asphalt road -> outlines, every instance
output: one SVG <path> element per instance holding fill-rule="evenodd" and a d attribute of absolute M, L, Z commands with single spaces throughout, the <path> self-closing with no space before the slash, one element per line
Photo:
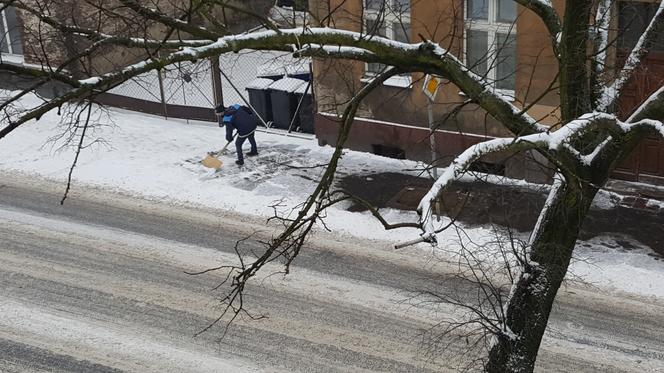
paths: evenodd
<path fill-rule="evenodd" d="M 185 273 L 233 262 L 235 241 L 253 234 L 245 244 L 260 250 L 260 241 L 274 232 L 262 223 L 226 212 L 141 200 L 101 190 L 79 188 L 63 206 L 58 204 L 63 186 L 3 173 L 0 183 L 0 372 L 242 372 L 246 371 L 289 372 L 409 372 L 454 371 L 466 347 L 459 342 L 439 352 L 433 362 L 423 351 L 424 334 L 450 310 L 445 307 L 433 308 L 409 300 L 415 291 L 439 286 L 470 293 L 445 267 L 424 251 L 393 251 L 388 244 L 319 233 L 298 259 L 292 273 L 284 278 L 272 266 L 247 289 L 245 304 L 253 314 L 268 316 L 260 320 L 238 319 L 223 336 L 223 323 L 198 337 L 193 336 L 219 316 L 218 296 L 223 289 L 214 290 L 224 276 L 216 272 L 194 277 Z M 664 302 L 581 287 L 571 287 L 561 290 L 538 361 L 538 371 L 589 372 L 664 372 Z"/>

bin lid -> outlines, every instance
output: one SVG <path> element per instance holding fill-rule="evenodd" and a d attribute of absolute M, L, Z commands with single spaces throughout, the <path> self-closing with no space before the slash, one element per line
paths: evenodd
<path fill-rule="evenodd" d="M 294 78 L 286 77 L 276 81 L 268 87 L 272 90 L 282 91 L 289 92 L 295 92 L 296 89 L 303 84 L 307 83 L 302 80 Z"/>
<path fill-rule="evenodd" d="M 257 67 L 257 75 L 261 77 L 272 76 L 278 76 L 302 74 L 310 74 L 310 67 L 309 67 L 311 60 L 308 58 L 295 59 L 288 56 L 281 56 L 270 60 Z"/>
<path fill-rule="evenodd" d="M 256 78 L 248 84 L 247 84 L 245 88 L 248 89 L 265 89 L 269 87 L 270 85 L 274 83 L 274 80 L 269 79 L 265 78 Z"/>

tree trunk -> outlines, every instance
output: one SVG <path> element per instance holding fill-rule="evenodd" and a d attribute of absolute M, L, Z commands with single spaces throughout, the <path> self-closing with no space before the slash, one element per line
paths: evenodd
<path fill-rule="evenodd" d="M 485 368 L 486 372 L 532 372 L 539 348 L 556 294 L 566 274 L 581 224 L 597 191 L 596 188 L 584 187 L 580 188 L 563 184 L 545 212 L 531 247 L 530 262 L 523 270 L 515 284 L 507 304 L 505 320 L 505 333 L 498 337 L 491 349 Z"/>
<path fill-rule="evenodd" d="M 591 112 L 591 98 L 587 65 L 588 59 L 587 49 L 589 33 L 588 28 L 593 1 L 585 0 L 567 0 L 565 7 L 564 23 L 560 46 L 560 84 L 561 118 L 564 124 L 575 119 L 585 113 Z"/>

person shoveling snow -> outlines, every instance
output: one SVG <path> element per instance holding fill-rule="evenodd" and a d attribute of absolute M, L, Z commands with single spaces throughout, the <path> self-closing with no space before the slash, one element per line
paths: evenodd
<path fill-rule="evenodd" d="M 226 139 L 229 143 L 233 141 L 234 136 L 233 131 L 237 130 L 237 136 L 235 140 L 237 155 L 237 159 L 235 163 L 241 167 L 244 163 L 244 158 L 242 148 L 244 142 L 247 138 L 251 146 L 251 149 L 247 156 L 254 156 L 258 155 L 257 147 L 254 135 L 257 125 L 256 120 L 250 108 L 236 104 L 228 107 L 220 105 L 215 109 L 215 113 L 219 118 L 219 126 L 222 127 L 226 126 Z"/>

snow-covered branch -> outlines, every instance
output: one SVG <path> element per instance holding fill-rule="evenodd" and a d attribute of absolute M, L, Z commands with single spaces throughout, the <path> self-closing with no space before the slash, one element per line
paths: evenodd
<path fill-rule="evenodd" d="M 613 0 L 600 0 L 596 14 L 595 19 L 596 47 L 596 51 L 593 58 L 598 69 L 606 67 L 607 52 L 609 43 L 609 29 L 611 21 L 611 11 Z"/>
<path fill-rule="evenodd" d="M 559 196 L 559 192 L 563 186 L 564 182 L 564 179 L 562 175 L 558 173 L 556 173 L 553 178 L 553 184 L 550 190 L 546 200 L 541 210 L 534 228 L 530 236 L 529 241 L 529 245 L 531 245 L 535 242 L 538 237 L 540 233 L 540 229 L 548 211 L 554 204 Z"/>
<path fill-rule="evenodd" d="M 69 75 L 58 71 L 47 70 L 40 67 L 18 64 L 5 61 L 0 61 L 0 71 L 8 71 L 23 76 L 53 80 L 62 82 L 71 86 L 76 87 L 80 86 L 78 80 L 74 79 Z"/>
<path fill-rule="evenodd" d="M 300 49 L 293 53 L 295 57 L 324 57 L 337 58 L 361 60 L 367 62 L 376 62 L 377 58 L 374 53 L 365 49 L 353 47 L 331 46 L 316 44 L 306 44 Z"/>
<path fill-rule="evenodd" d="M 164 57 L 151 59 L 101 76 L 90 78 L 80 82 L 84 85 L 29 112 L 0 131 L 1 138 L 25 121 L 38 117 L 47 111 L 69 100 L 83 97 L 94 91 L 102 91 L 144 72 L 155 69 L 160 69 L 175 62 L 192 61 L 229 52 L 236 52 L 244 49 L 293 51 L 293 46 L 320 45 L 328 56 L 342 58 L 353 58 L 369 62 L 378 61 L 394 66 L 405 72 L 421 71 L 440 75 L 454 83 L 478 104 L 515 134 L 521 135 L 542 132 L 548 130 L 493 90 L 488 82 L 470 71 L 462 62 L 435 43 L 429 42 L 410 44 L 373 36 L 368 40 L 364 34 L 350 31 L 326 28 L 291 29 L 263 31 L 222 37 L 206 45 L 185 47 Z"/>
<path fill-rule="evenodd" d="M 661 121 L 664 121 L 664 86 L 662 86 L 640 105 L 635 111 L 627 120 L 627 122 L 635 122 L 644 119 L 653 119 Z"/>
<path fill-rule="evenodd" d="M 664 29 L 664 2 L 661 2 L 655 14 L 644 32 L 639 39 L 627 58 L 623 67 L 617 74 L 615 80 L 604 88 L 600 102 L 600 110 L 604 111 L 616 104 L 621 94 L 624 87 L 633 75 L 634 71 L 640 66 L 642 61 L 650 51 L 650 47 L 658 34 L 658 30 Z"/>
<path fill-rule="evenodd" d="M 417 210 L 420 215 L 420 220 L 425 237 L 434 237 L 436 230 L 434 225 L 433 212 L 433 205 L 443 189 L 454 181 L 459 179 L 472 164 L 472 163 L 489 154 L 505 151 L 522 151 L 532 149 L 545 149 L 549 147 L 549 142 L 546 140 L 552 136 L 545 132 L 516 138 L 498 138 L 477 144 L 467 149 L 452 162 L 427 193 L 421 200 Z"/>
<path fill-rule="evenodd" d="M 508 99 L 496 92 L 485 78 L 473 72 L 462 62 L 447 50 L 436 43 L 429 41 L 414 44 L 404 43 L 373 35 L 369 38 L 362 34 L 348 31 L 325 28 L 306 29 L 303 34 L 301 29 L 280 30 L 282 35 L 299 34 L 298 45 L 306 45 L 308 40 L 314 40 L 311 44 L 319 48 L 320 52 L 331 58 L 351 58 L 369 62 L 379 61 L 385 64 L 395 66 L 406 72 L 424 72 L 440 76 L 451 81 L 473 101 L 479 105 L 516 135 L 523 135 L 547 131 L 547 127 L 540 125 L 537 121 L 522 110 L 518 108 Z"/>
<path fill-rule="evenodd" d="M 161 68 L 172 63 L 189 60 L 186 58 L 178 58 L 174 53 L 168 57 L 163 59 L 151 60 L 145 61 L 129 66 L 122 70 L 102 75 L 103 76 L 85 79 L 73 84 L 74 88 L 66 93 L 20 114 L 14 118 L 6 118 L 8 123 L 5 127 L 0 129 L 0 139 L 4 137 L 24 123 L 30 120 L 39 118 L 47 112 L 68 102 L 78 100 L 108 89 L 115 85 L 148 71 Z"/>
<path fill-rule="evenodd" d="M 424 67 L 432 70 L 423 69 L 423 71 L 442 76 L 449 80 L 456 85 L 473 101 L 477 103 L 485 110 L 517 136 L 547 131 L 547 127 L 541 125 L 533 118 L 512 104 L 512 102 L 496 92 L 485 78 L 471 71 L 466 65 L 445 49 L 433 42 L 428 41 L 421 44 L 420 49 L 431 52 L 433 67 Z"/>
<path fill-rule="evenodd" d="M 474 73 L 449 52 L 435 43 L 427 41 L 413 44 L 399 42 L 385 38 L 348 31 L 324 28 L 300 28 L 280 30 L 276 29 L 245 34 L 223 36 L 224 31 L 208 29 L 191 23 L 189 16 L 205 4 L 215 4 L 226 8 L 226 3 L 204 1 L 195 4 L 178 18 L 165 14 L 162 10 L 150 8 L 136 0 L 119 0 L 125 10 L 129 9 L 148 21 L 157 22 L 169 27 L 206 40 L 183 41 L 166 39 L 161 41 L 107 34 L 97 30 L 87 29 L 76 24 L 72 26 L 31 7 L 28 2 L 21 2 L 20 6 L 51 26 L 65 33 L 84 37 L 94 42 L 92 50 L 102 44 L 119 45 L 132 48 L 138 47 L 171 50 L 180 48 L 179 52 L 158 60 L 154 58 L 139 70 L 150 66 L 161 68 L 171 63 L 183 61 L 190 61 L 231 51 L 238 51 L 242 49 L 298 51 L 301 55 L 316 55 L 334 58 L 353 59 L 368 62 L 379 62 L 396 67 L 405 72 L 423 72 L 435 74 L 450 80 L 474 102 L 480 106 L 517 136 L 546 131 L 546 127 L 540 125 L 524 111 L 514 106 L 511 101 L 496 92 L 485 78 Z M 114 72 L 101 77 L 93 77 L 86 81 L 86 86 L 99 90 L 107 89 L 130 77 L 125 71 L 136 71 L 131 65 L 122 72 Z M 522 0 L 523 4 L 539 14 L 550 14 L 548 25 L 559 22 L 550 4 L 546 1 Z M 11 0 L 0 0 L 3 4 Z M 73 97 L 83 97 L 74 93 Z M 79 89 L 75 84 L 69 84 Z"/>
<path fill-rule="evenodd" d="M 589 130 L 604 129 L 616 135 L 615 138 L 639 130 L 659 132 L 664 138 L 664 127 L 661 122 L 650 120 L 643 120 L 633 123 L 620 122 L 614 115 L 602 113 L 589 113 L 576 120 L 569 123 L 555 132 L 539 133 L 513 138 L 498 138 L 477 144 L 469 148 L 456 158 L 434 184 L 429 191 L 422 199 L 418 208 L 420 219 L 425 236 L 435 235 L 431 207 L 444 188 L 454 181 L 459 179 L 474 162 L 487 155 L 505 151 L 517 152 L 534 149 L 560 155 L 556 158 L 561 163 L 570 158 L 574 164 L 565 164 L 563 168 L 573 170 L 585 167 L 591 167 L 594 160 L 613 138 L 609 137 L 597 145 L 590 154 L 582 154 L 572 146 L 573 142 Z"/>
<path fill-rule="evenodd" d="M 621 123 L 625 133 L 632 133 L 637 131 L 641 131 L 646 132 L 649 134 L 658 135 L 664 139 L 664 126 L 663 122 L 655 120 L 649 119 L 645 119 L 632 123 Z"/>

